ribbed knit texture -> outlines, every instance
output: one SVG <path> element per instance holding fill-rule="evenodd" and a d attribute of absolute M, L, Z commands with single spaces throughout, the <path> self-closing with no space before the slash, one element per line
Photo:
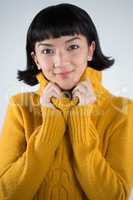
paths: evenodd
<path fill-rule="evenodd" d="M 130 99 L 122 97 L 116 97 L 109 93 L 101 84 L 101 73 L 88 67 L 80 80 L 91 79 L 93 87 L 98 100 L 93 104 L 83 105 L 78 105 L 78 99 L 69 99 L 65 96 L 59 100 L 53 97 L 52 100 L 55 109 L 46 107 L 40 105 L 40 97 L 44 88 L 48 82 L 44 78 L 42 74 L 36 75 L 40 83 L 39 91 L 33 92 L 22 93 L 11 97 L 8 106 L 3 126 L 1 131 L 0 146 L 0 200 L 86 200 L 128 200 L 133 182 L 133 136 L 132 132 L 133 128 L 133 104 Z"/>

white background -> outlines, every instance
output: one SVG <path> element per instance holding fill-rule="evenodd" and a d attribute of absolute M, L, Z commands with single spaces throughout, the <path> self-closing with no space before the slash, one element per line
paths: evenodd
<path fill-rule="evenodd" d="M 103 72 L 103 82 L 104 86 L 110 90 L 114 94 L 118 96 L 125 96 L 133 99 L 133 66 L 132 62 L 133 54 L 133 0 L 111 0 L 113 1 L 105 0 L 87 0 L 77 1 L 72 0 L 68 1 L 40 0 L 25 0 L 21 1 L 15 0 L 10 1 L 4 0 L 5 1 L 0 0 L 0 62 L 1 60 L 0 69 L 1 74 L 0 83 L 0 130 L 3 123 L 7 105 L 10 96 L 20 92 L 26 91 L 30 91 L 36 89 L 36 85 L 35 87 L 26 86 L 25 84 L 18 82 L 16 78 L 18 69 L 24 69 L 26 64 L 25 44 L 26 34 L 29 25 L 35 14 L 40 10 L 47 6 L 60 3 L 72 3 L 82 7 L 84 9 L 89 13 L 95 24 L 98 32 L 102 49 L 105 55 L 114 57 L 116 61 L 113 67 Z"/>

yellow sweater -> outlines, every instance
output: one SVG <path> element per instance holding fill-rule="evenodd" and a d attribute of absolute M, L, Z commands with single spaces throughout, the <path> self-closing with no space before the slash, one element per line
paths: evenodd
<path fill-rule="evenodd" d="M 53 97 L 52 101 L 57 109 L 48 108 L 40 105 L 40 96 L 43 88 L 46 86 L 47 82 L 41 74 L 37 75 L 40 85 L 39 89 L 34 92 L 27 92 L 18 94 L 11 97 L 9 103 L 3 127 L 1 132 L 0 145 L 0 200 L 88 200 L 128 200 L 133 182 L 133 104 L 130 99 L 123 97 L 116 97 L 103 87 L 101 83 L 101 73 L 88 67 L 80 80 L 84 80 L 88 78 L 92 81 L 93 87 L 97 97 L 97 101 L 94 105 L 78 106 L 78 99 L 71 100 L 64 96 L 60 101 Z"/>

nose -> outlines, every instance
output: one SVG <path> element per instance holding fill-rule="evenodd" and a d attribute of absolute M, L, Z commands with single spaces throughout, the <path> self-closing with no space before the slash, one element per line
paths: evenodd
<path fill-rule="evenodd" d="M 68 65 L 69 63 L 69 59 L 67 53 L 63 51 L 60 51 L 59 53 L 58 51 L 54 57 L 54 64 L 55 68 L 62 68 Z"/>

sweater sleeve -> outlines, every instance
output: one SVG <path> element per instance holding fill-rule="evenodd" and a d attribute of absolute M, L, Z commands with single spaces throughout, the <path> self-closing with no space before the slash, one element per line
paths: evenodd
<path fill-rule="evenodd" d="M 13 96 L 11 97 L 6 114 L 4 124 L 2 130 L 0 141 L 0 199 L 3 200 L 23 200 L 27 200 L 32 199 L 35 194 L 41 183 L 45 177 L 54 158 L 54 155 L 57 148 L 61 141 L 65 131 L 65 123 L 61 112 L 55 109 L 41 106 L 42 114 L 42 124 L 38 127 L 35 130 L 31 135 L 27 143 L 25 137 L 24 123 L 21 110 L 21 106 L 14 102 Z"/>
<path fill-rule="evenodd" d="M 78 106 L 72 109 L 69 116 L 68 121 L 69 132 L 72 145 L 73 149 L 74 158 L 73 165 L 75 173 L 80 184 L 88 199 L 93 200 L 128 200 L 131 190 L 133 183 L 133 136 L 132 132 L 133 128 L 133 104 L 130 104 L 129 107 L 128 114 L 118 125 L 114 124 L 114 130 L 108 130 L 112 133 L 110 139 L 106 156 L 103 156 L 99 148 L 100 134 L 94 125 L 93 121 L 91 119 L 90 114 L 92 109 L 92 105 L 86 106 Z"/>

